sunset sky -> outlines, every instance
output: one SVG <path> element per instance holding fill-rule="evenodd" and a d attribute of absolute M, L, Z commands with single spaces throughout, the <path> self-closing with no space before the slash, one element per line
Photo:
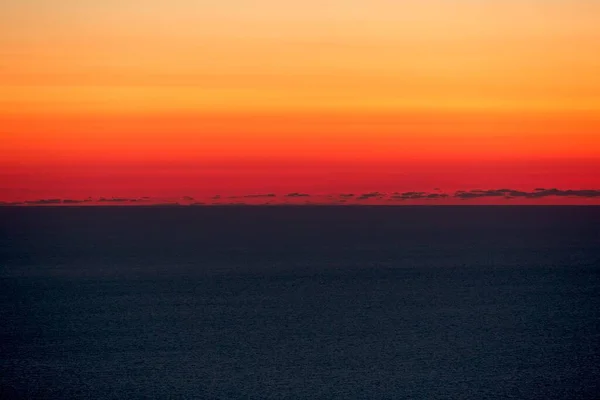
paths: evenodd
<path fill-rule="evenodd" d="M 158 202 L 287 202 L 348 203 L 368 192 L 382 193 L 364 199 L 368 202 L 446 204 L 477 202 L 500 204 L 600 204 L 600 0 L 309 0 L 294 2 L 275 0 L 103 0 L 5 0 L 0 3 L 0 202 L 21 202 L 48 199 L 116 199 Z M 527 194 L 456 195 L 501 189 Z M 560 189 L 536 196 L 535 189 Z M 420 197 L 400 196 L 408 192 L 424 192 Z"/>

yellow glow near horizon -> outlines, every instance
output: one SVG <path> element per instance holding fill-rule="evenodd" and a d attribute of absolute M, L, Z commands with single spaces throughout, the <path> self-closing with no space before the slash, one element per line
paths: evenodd
<path fill-rule="evenodd" d="M 4 113 L 21 110 L 86 111 L 158 111 L 178 108 L 191 110 L 224 109 L 235 111 L 262 109 L 403 109 L 407 108 L 522 109 L 598 109 L 600 105 L 600 31 L 597 27 L 600 4 L 588 1 L 454 1 L 336 1 L 291 3 L 272 1 L 118 1 L 96 2 L 72 1 L 5 2 L 0 7 L 2 34 L 0 41 L 3 57 L 0 96 Z"/>

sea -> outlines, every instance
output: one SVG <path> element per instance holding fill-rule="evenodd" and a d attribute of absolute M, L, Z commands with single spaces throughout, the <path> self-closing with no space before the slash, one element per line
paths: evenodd
<path fill-rule="evenodd" d="M 331 206 L 81 207 L 0 207 L 0 399 L 551 399 L 600 399 L 600 206 Z"/>

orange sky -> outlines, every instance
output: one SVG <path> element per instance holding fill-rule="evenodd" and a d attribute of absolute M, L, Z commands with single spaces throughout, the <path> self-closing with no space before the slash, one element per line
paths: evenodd
<path fill-rule="evenodd" d="M 316 195 L 347 192 L 432 190 L 436 188 L 446 191 L 507 188 L 527 191 L 539 187 L 569 189 L 600 189 L 600 2 L 585 0 L 408 0 L 332 0 L 289 2 L 270 0 L 172 1 L 144 0 L 37 0 L 34 4 L 20 0 L 0 2 L 0 201 L 123 196 L 174 199 L 183 196 L 206 198 L 220 193 L 231 196 L 259 193 L 305 192 Z M 543 203 L 592 203 L 597 199 L 564 197 L 545 198 Z M 527 199 L 527 204 L 543 200 Z"/>

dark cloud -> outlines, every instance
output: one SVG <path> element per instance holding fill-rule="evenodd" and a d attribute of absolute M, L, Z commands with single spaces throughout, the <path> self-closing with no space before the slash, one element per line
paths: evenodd
<path fill-rule="evenodd" d="M 449 195 L 442 193 L 415 192 L 411 192 L 397 193 L 397 192 L 391 196 L 391 199 L 398 200 L 411 200 L 430 199 L 430 200 L 446 198 L 450 196 Z"/>
<path fill-rule="evenodd" d="M 265 194 L 250 194 L 239 196 L 228 196 L 227 199 L 243 199 L 262 198 L 275 198 L 277 194 L 272 193 L 269 193 Z M 217 197 L 212 198 L 216 200 Z"/>
<path fill-rule="evenodd" d="M 87 202 L 89 202 L 89 200 L 84 200 L 68 199 L 64 199 L 63 202 L 65 204 L 79 204 Z"/>
<path fill-rule="evenodd" d="M 384 196 L 386 194 L 379 192 L 367 192 L 369 193 L 364 193 L 357 197 L 357 200 L 365 200 L 373 198 L 380 198 Z"/>
<path fill-rule="evenodd" d="M 98 199 L 98 202 L 128 202 L 132 200 L 136 200 L 137 199 L 125 198 L 106 198 L 102 197 Z"/>
<path fill-rule="evenodd" d="M 431 193 L 427 195 L 428 200 L 429 199 L 437 199 L 448 198 L 449 196 L 448 194 L 442 193 Z"/>
<path fill-rule="evenodd" d="M 284 195 L 285 198 L 290 198 L 306 199 L 301 203 L 311 204 L 309 197 L 316 200 L 318 204 L 341 204 L 345 202 L 352 203 L 356 200 L 391 201 L 408 201 L 415 200 L 432 201 L 445 199 L 451 197 L 455 199 L 466 200 L 488 198 L 493 198 L 501 200 L 520 199 L 536 199 L 553 197 L 572 198 L 600 199 L 600 189 L 580 189 L 576 190 L 570 189 L 564 190 L 556 188 L 536 188 L 530 191 L 506 188 L 486 189 L 459 190 L 450 195 L 442 192 L 434 192 L 414 191 L 386 193 L 377 191 L 360 194 L 346 193 L 314 197 L 306 193 L 294 192 Z M 37 205 L 74 205 L 92 202 L 100 204 L 113 204 L 133 203 L 151 206 L 206 205 L 212 204 L 221 205 L 268 204 L 278 196 L 272 192 L 263 194 L 250 194 L 225 198 L 220 195 L 216 195 L 212 197 L 213 202 L 206 203 L 196 201 L 190 196 L 181 196 L 185 200 L 181 204 L 176 202 L 153 204 L 150 197 L 131 198 L 119 197 L 106 198 L 102 197 L 96 200 L 91 198 L 81 199 L 60 199 L 54 198 L 31 200 L 20 202 L 0 202 L 0 206 Z M 298 200 L 288 202 L 289 205 L 300 204 Z M 227 199 L 238 199 L 237 203 Z M 283 200 L 280 205 L 286 205 Z M 253 201 L 247 199 L 257 199 Z"/>
<path fill-rule="evenodd" d="M 527 192 L 522 192 L 515 190 L 508 189 L 486 190 L 474 189 L 476 190 L 464 191 L 458 191 L 454 194 L 456 198 L 467 199 L 479 198 L 488 197 L 526 197 Z"/>
<path fill-rule="evenodd" d="M 245 198 L 273 198 L 277 196 L 273 193 L 269 193 L 267 194 L 251 194 L 243 196 Z"/>
<path fill-rule="evenodd" d="M 427 193 L 425 192 L 416 192 L 412 191 L 414 192 L 407 192 L 401 193 L 401 195 L 400 196 L 405 199 L 422 199 L 427 197 Z"/>
<path fill-rule="evenodd" d="M 558 197 L 574 197 L 593 198 L 600 197 L 600 190 L 587 189 L 585 190 L 560 190 L 555 188 L 551 189 L 536 188 L 533 192 L 529 192 L 512 189 L 475 190 L 467 191 L 457 191 L 453 197 L 464 199 L 469 199 L 491 197 L 520 198 L 539 198 L 555 196 Z"/>
<path fill-rule="evenodd" d="M 34 205 L 40 205 L 57 204 L 61 204 L 63 200 L 59 199 L 38 199 L 40 200 L 25 201 L 25 204 Z"/>
<path fill-rule="evenodd" d="M 25 203 L 19 202 L 10 202 L 0 201 L 0 206 L 9 206 L 22 205 Z"/>
<path fill-rule="evenodd" d="M 286 195 L 285 197 L 308 197 L 311 195 L 304 193 L 294 192 Z"/>
<path fill-rule="evenodd" d="M 534 192 L 530 194 L 530 197 L 536 198 L 539 197 L 553 196 L 568 197 L 574 197 L 595 198 L 600 197 L 600 190 L 589 189 L 579 190 L 561 190 L 555 188 L 551 189 L 547 189 Z"/>

